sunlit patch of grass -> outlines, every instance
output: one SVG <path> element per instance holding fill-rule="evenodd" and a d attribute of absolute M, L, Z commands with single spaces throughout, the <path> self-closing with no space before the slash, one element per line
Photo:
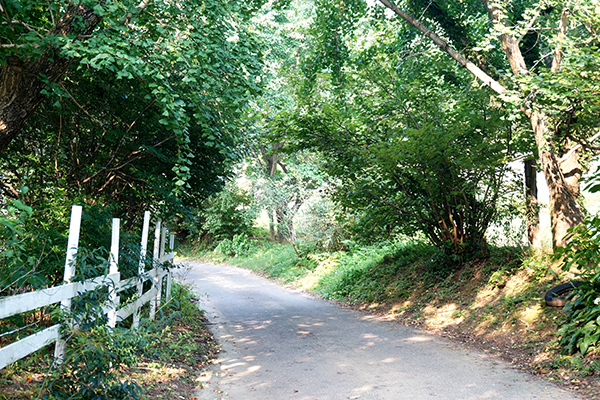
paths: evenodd
<path fill-rule="evenodd" d="M 311 256 L 317 265 L 315 269 L 307 272 L 307 274 L 296 282 L 296 286 L 304 290 L 311 291 L 318 291 L 320 286 L 326 286 L 325 282 L 329 279 L 331 279 L 331 275 L 337 273 L 339 266 L 339 253 L 327 254 L 329 253 L 322 253 L 320 254 L 316 254 Z"/>

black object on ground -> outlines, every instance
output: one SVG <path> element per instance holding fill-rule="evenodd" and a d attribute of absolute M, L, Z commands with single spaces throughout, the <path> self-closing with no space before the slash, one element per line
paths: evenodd
<path fill-rule="evenodd" d="M 566 302 L 566 298 L 569 293 L 575 289 L 582 281 L 571 281 L 554 287 L 547 292 L 544 297 L 545 301 L 548 306 L 557 307 L 563 307 Z"/>

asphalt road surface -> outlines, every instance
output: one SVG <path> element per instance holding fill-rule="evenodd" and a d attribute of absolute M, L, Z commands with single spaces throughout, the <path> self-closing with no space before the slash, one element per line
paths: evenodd
<path fill-rule="evenodd" d="M 223 347 L 219 359 L 203 376 L 204 388 L 197 392 L 198 399 L 265 400 L 426 399 L 576 399 L 573 395 L 554 386 L 510 368 L 492 356 L 476 352 L 423 332 L 356 311 L 341 308 L 303 293 L 283 287 L 243 269 L 195 263 L 183 263 L 188 266 L 179 270 L 179 279 L 190 282 L 200 298 L 200 307 L 206 311 L 214 335 Z"/>

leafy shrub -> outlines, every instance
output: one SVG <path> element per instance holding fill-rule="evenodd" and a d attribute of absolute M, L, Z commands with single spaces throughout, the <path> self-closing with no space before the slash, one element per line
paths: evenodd
<path fill-rule="evenodd" d="M 572 354 L 578 352 L 585 355 L 591 347 L 598 347 L 600 343 L 600 217 L 595 217 L 578 226 L 573 232 L 570 243 L 563 249 L 557 250 L 557 256 L 563 257 L 562 266 L 563 271 L 570 271 L 574 266 L 578 273 L 577 279 L 582 281 L 569 296 L 571 301 L 566 304 L 564 310 L 565 318 L 558 332 L 559 336 L 559 342 L 564 352 Z"/>
<path fill-rule="evenodd" d="M 426 265 L 427 273 L 432 277 L 436 279 L 441 280 L 445 279 L 460 265 L 460 258 L 455 254 L 449 253 L 443 250 L 438 248 L 431 257 L 428 261 Z"/>
<path fill-rule="evenodd" d="M 415 243 L 404 244 L 400 243 L 395 243 L 382 246 L 369 246 L 339 258 L 340 267 L 335 280 L 328 285 L 327 292 L 323 297 L 330 298 L 346 298 L 356 301 L 384 301 L 390 292 L 388 285 L 396 284 L 396 275 L 402 273 L 406 266 L 431 255 L 431 247 Z"/>
<path fill-rule="evenodd" d="M 32 213 L 32 209 L 17 200 L 13 200 L 6 208 L 4 213 L 0 214 L 0 295 L 10 295 L 11 292 L 18 291 L 20 287 L 30 285 L 37 287 L 43 284 L 38 276 L 29 273 L 36 261 L 35 258 L 28 256 L 25 241 L 30 237 L 25 229 L 25 225 Z"/>
<path fill-rule="evenodd" d="M 333 201 L 324 196 L 317 196 L 312 202 L 308 203 L 303 213 L 296 233 L 299 238 L 303 239 L 297 243 L 303 247 L 300 252 L 303 254 L 307 254 L 322 250 L 334 251 L 343 249 L 350 236 L 350 224 L 347 217 L 343 216 Z"/>
<path fill-rule="evenodd" d="M 120 367 L 133 365 L 137 362 L 139 350 L 143 347 L 143 336 L 140 331 L 117 327 L 112 329 L 107 326 L 107 319 L 102 310 L 102 306 L 106 299 L 105 290 L 97 289 L 75 299 L 74 298 L 72 311 L 63 315 L 63 336 L 68 343 L 64 360 L 60 365 L 55 365 L 49 377 L 44 383 L 41 391 L 42 399 L 61 400 L 128 400 L 137 398 L 141 388 L 134 382 L 122 380 L 118 372 Z"/>
<path fill-rule="evenodd" d="M 225 238 L 219 243 L 215 249 L 215 251 L 220 253 L 226 256 L 233 257 L 247 254 L 250 249 L 249 237 L 245 234 L 241 234 L 237 235 L 234 235 L 232 240 Z"/>
<path fill-rule="evenodd" d="M 234 183 L 229 183 L 223 190 L 209 199 L 208 206 L 203 214 L 204 218 L 203 229 L 215 239 L 232 239 L 234 235 L 249 234 L 255 217 L 255 211 L 250 207 L 251 201 L 251 197 L 236 187 Z"/>

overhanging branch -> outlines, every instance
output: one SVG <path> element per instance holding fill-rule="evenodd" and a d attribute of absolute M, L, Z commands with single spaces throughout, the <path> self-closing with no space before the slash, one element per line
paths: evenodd
<path fill-rule="evenodd" d="M 412 16 L 399 8 L 396 4 L 388 0 L 379 0 L 383 5 L 391 10 L 421 32 L 457 62 L 468 70 L 484 84 L 499 94 L 505 93 L 507 89 L 474 64 L 466 59 L 459 53 L 448 43 L 433 32 Z"/>

